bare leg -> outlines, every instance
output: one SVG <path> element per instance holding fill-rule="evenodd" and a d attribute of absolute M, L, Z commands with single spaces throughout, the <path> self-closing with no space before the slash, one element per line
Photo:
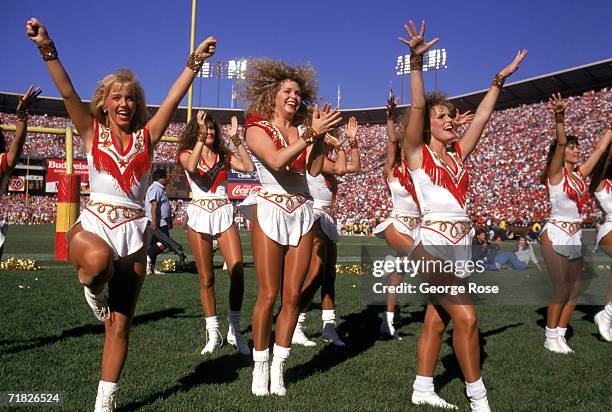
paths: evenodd
<path fill-rule="evenodd" d="M 216 316 L 216 299 L 214 289 L 213 249 L 212 248 L 212 237 L 207 234 L 199 233 L 188 227 L 187 230 L 187 235 L 198 270 L 199 280 L 200 285 L 199 294 L 205 317 L 209 317 Z"/>
<path fill-rule="evenodd" d="M 218 241 L 219 248 L 226 262 L 230 279 L 230 289 L 229 294 L 230 310 L 235 311 L 240 311 L 242 304 L 244 292 L 244 275 L 242 249 L 239 234 L 234 224 L 232 224 L 229 229 L 224 232 L 219 236 Z"/>

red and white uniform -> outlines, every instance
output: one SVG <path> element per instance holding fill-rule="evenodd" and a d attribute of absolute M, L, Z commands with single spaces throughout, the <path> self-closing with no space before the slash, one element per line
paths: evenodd
<path fill-rule="evenodd" d="M 469 185 L 469 178 L 467 169 L 463 163 L 459 143 L 455 143 L 455 152 L 446 152 L 452 161 L 448 164 L 424 144 L 422 146 L 422 167 L 410 173 L 422 215 L 421 226 L 414 243 L 417 246 L 420 242 L 428 253 L 441 259 L 455 262 L 460 260 L 467 261 L 471 259 L 471 246 L 474 233 L 468 217 L 466 203 L 466 195 Z M 466 277 L 470 274 L 466 271 L 460 275 L 456 273 L 459 277 Z"/>
<path fill-rule="evenodd" d="M 569 177 L 570 173 L 564 167 L 563 174 L 563 178 L 559 184 L 555 185 L 550 184 L 550 179 L 547 180 L 547 185 L 551 206 L 551 215 L 547 223 L 543 228 L 542 233 L 547 232 L 548 238 L 551 240 L 554 251 L 571 259 L 579 258 L 582 254 L 582 245 L 581 240 L 582 236 L 581 225 L 581 208 L 588 199 L 588 188 L 583 175 L 578 169 L 572 173 L 575 180 Z"/>
<path fill-rule="evenodd" d="M 259 225 L 266 236 L 282 245 L 297 246 L 300 238 L 310 230 L 314 222 L 313 205 L 309 192 L 305 174 L 306 164 L 306 149 L 292 163 L 282 170 L 274 171 L 270 169 L 256 157 L 252 160 L 258 172 L 261 185 L 261 191 L 250 195 L 238 206 L 248 219 L 253 220 L 252 206 L 257 204 L 257 217 Z M 263 129 L 274 143 L 277 149 L 289 146 L 277 127 L 265 120 L 252 118 L 248 118 L 245 124 L 245 128 L 256 127 Z M 300 136 L 304 133 L 305 129 L 299 126 L 298 131 Z"/>
<path fill-rule="evenodd" d="M 8 162 L 7 153 L 0 153 L 0 196 L 4 193 L 9 177 L 8 172 Z M 6 232 L 8 228 L 8 225 L 0 215 L 0 247 L 2 247 L 5 241 Z"/>
<path fill-rule="evenodd" d="M 372 233 L 380 238 L 384 238 L 384 232 L 391 224 L 399 232 L 413 239 L 417 236 L 420 224 L 420 211 L 416 196 L 415 189 L 410 177 L 406 160 L 403 162 L 404 170 L 403 174 L 399 169 L 399 165 L 395 165 L 393 169 L 394 180 L 386 179 L 391 193 L 393 209 L 386 220 L 375 227 Z"/>
<path fill-rule="evenodd" d="M 601 191 L 595 192 L 595 196 L 605 214 L 605 221 L 600 227 L 597 233 L 596 241 L 595 250 L 597 250 L 600 242 L 612 229 L 612 180 L 608 179 L 605 179 L 604 187 Z"/>
<path fill-rule="evenodd" d="M 118 141 L 108 128 L 94 120 L 94 137 L 91 151 L 87 153 L 88 168 L 90 185 L 90 201 L 79 217 L 76 223 L 81 223 L 83 229 L 99 236 L 112 248 L 115 259 L 132 254 L 140 250 L 144 244 L 144 235 L 148 222 L 143 207 L 151 166 L 152 154 L 150 148 L 151 144 L 148 129 L 144 128 L 136 131 L 132 134 L 130 143 L 125 151 L 121 151 Z"/>
<path fill-rule="evenodd" d="M 201 157 L 197 166 L 196 173 L 202 176 L 206 176 L 210 182 L 210 186 L 204 186 L 203 182 L 193 180 L 189 173 L 185 171 L 192 193 L 192 200 L 186 210 L 188 218 L 186 225 L 198 233 L 203 233 L 215 236 L 227 230 L 233 222 L 233 207 L 227 196 L 227 178 L 230 167 L 231 154 L 226 153 L 224 154 L 216 154 L 216 160 L 212 165 L 208 165 Z M 187 150 L 183 151 L 191 154 L 192 150 Z"/>
<path fill-rule="evenodd" d="M 327 176 L 322 173 L 315 177 L 307 173 L 306 175 L 309 192 L 313 199 L 313 203 L 314 221 L 319 220 L 321 229 L 330 240 L 336 242 L 341 239 L 337 227 L 337 222 L 335 217 L 334 204 L 338 186 L 336 178 L 333 174 Z"/>

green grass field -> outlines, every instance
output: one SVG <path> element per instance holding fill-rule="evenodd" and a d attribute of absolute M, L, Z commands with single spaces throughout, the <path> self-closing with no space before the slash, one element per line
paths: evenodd
<path fill-rule="evenodd" d="M 121 379 L 118 406 L 122 410 L 166 410 L 171 411 L 246 410 L 355 411 L 438 410 L 409 404 L 415 372 L 416 341 L 423 319 L 423 307 L 416 305 L 402 306 L 397 323 L 403 341 L 385 341 L 378 338 L 381 307 L 368 307 L 362 303 L 359 275 L 339 274 L 336 283 L 338 331 L 347 343 L 347 348 L 334 348 L 319 340 L 321 324 L 318 299 L 308 315 L 307 334 L 318 342 L 315 348 L 294 347 L 286 369 L 287 396 L 258 398 L 250 395 L 251 358 L 242 356 L 226 344 L 210 356 L 200 355 L 205 336 L 196 274 L 181 273 L 147 277 L 142 291 L 131 336 L 129 356 Z M 66 263 L 53 261 L 54 228 L 50 226 L 13 227 L 9 229 L 4 258 L 18 256 L 37 259 L 45 270 L 34 272 L 0 271 L 0 391 L 27 391 L 64 392 L 64 405 L 55 409 L 72 410 L 92 410 L 99 376 L 103 331 L 86 304 L 73 269 Z M 598 340 L 592 317 L 601 306 L 578 306 L 568 335 L 575 354 L 566 356 L 553 354 L 543 349 L 544 305 L 483 305 L 478 308 L 483 373 L 493 411 L 609 411 L 612 406 L 612 345 Z M 452 351 L 450 326 L 446 334 L 435 379 L 436 387 L 442 397 L 466 410 L 468 406 L 462 377 Z M 247 339 L 251 339 L 250 316 L 257 293 L 252 265 L 247 265 L 242 327 Z M 339 245 L 340 263 L 357 262 L 362 245 L 382 244 L 378 239 L 343 238 Z M 218 308 L 224 335 L 226 331 L 228 276 L 218 268 L 216 282 Z M 248 233 L 242 236 L 246 263 L 252 262 Z M 175 229 L 172 236 L 187 246 L 183 230 Z M 601 289 L 606 282 L 600 282 L 593 287 Z M 160 261 L 173 256 L 161 254 Z"/>

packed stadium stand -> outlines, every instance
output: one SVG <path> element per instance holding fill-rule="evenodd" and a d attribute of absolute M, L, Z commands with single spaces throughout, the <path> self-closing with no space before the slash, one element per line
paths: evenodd
<path fill-rule="evenodd" d="M 549 146 L 554 137 L 554 119 L 544 103 L 552 92 L 559 91 L 570 100 L 566 120 L 568 132 L 579 137 L 584 159 L 588 155 L 612 119 L 612 59 L 595 63 L 509 84 L 504 88 L 496 110 L 486 128 L 480 143 L 468 162 L 471 184 L 469 211 L 474 222 L 480 225 L 494 225 L 503 220 L 510 225 L 526 226 L 544 220 L 550 211 L 546 188 L 538 182 Z M 343 110 L 343 118 L 357 117 L 360 125 L 358 137 L 362 158 L 362 171 L 358 174 L 341 177 L 337 201 L 339 222 L 350 232 L 366 232 L 390 212 L 391 206 L 382 168 L 385 154 L 386 134 L 384 106 L 367 109 Z M 27 196 L 23 191 L 9 191 L 0 204 L 0 216 L 18 224 L 33 224 L 53 222 L 55 215 L 55 194 L 45 194 L 43 177 Z M 44 158 L 65 159 L 65 136 L 31 132 L 25 146 L 21 164 L 22 173 L 34 167 L 44 176 Z M 69 124 L 61 99 L 44 98 L 35 107 L 29 121 L 29 126 L 63 129 Z M 15 122 L 14 110 L 17 95 L 10 93 L 0 93 L 0 124 L 12 126 Z M 162 142 L 155 150 L 155 163 L 176 166 L 176 143 Z M 461 110 L 475 109 L 485 91 L 479 91 L 449 99 Z M 242 121 L 242 111 L 234 109 L 205 109 L 224 124 L 226 138 L 230 116 L 237 115 Z M 185 125 L 186 109 L 180 108 L 167 132 L 166 136 L 179 136 Z M 602 215 L 594 201 L 590 201 L 583 210 L 586 226 L 594 226 Z M 74 159 L 82 159 L 80 139 L 74 135 Z M 174 205 L 177 215 L 181 216 L 183 201 L 176 198 Z M 4 130 L 4 136 L 8 144 L 13 138 L 13 132 Z M 175 195 L 184 199 L 187 191 L 183 191 Z M 399 107 L 398 118 L 406 107 Z M 154 112 L 157 107 L 151 106 L 149 111 Z"/>

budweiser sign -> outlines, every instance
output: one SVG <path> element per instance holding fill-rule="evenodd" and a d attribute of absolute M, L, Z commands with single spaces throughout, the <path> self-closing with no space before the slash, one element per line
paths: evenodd
<path fill-rule="evenodd" d="M 229 199 L 243 199 L 252 194 L 259 192 L 262 186 L 258 184 L 246 184 L 242 183 L 236 184 L 229 183 L 228 186 Z"/>

